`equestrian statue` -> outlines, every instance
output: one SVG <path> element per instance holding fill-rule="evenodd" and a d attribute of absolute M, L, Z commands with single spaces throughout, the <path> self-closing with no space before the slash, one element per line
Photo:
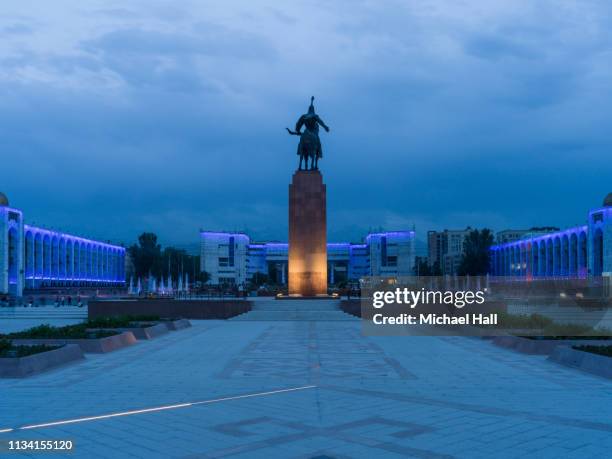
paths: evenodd
<path fill-rule="evenodd" d="M 319 125 L 327 132 L 329 132 L 329 128 L 315 112 L 313 96 L 307 113 L 302 115 L 298 120 L 293 131 L 286 127 L 289 134 L 299 136 L 300 140 L 297 149 L 297 154 L 300 160 L 298 170 L 318 170 L 318 162 L 322 155 L 322 148 L 319 136 Z M 302 132 L 302 126 L 304 129 Z"/>

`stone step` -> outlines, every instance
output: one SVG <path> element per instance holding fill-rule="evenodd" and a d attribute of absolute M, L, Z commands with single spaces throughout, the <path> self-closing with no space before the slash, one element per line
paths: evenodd
<path fill-rule="evenodd" d="M 230 319 L 237 321 L 352 321 L 359 320 L 355 317 L 338 310 L 336 311 L 287 311 L 257 310 L 253 310 L 249 312 Z"/>
<path fill-rule="evenodd" d="M 247 321 L 353 321 L 358 319 L 341 311 L 339 307 L 341 302 L 337 300 L 287 300 L 261 299 L 253 302 L 251 311 L 236 317 L 230 320 Z"/>
<path fill-rule="evenodd" d="M 339 311 L 339 301 L 331 300 L 267 300 L 265 301 L 255 301 L 253 304 L 253 310 L 278 311 Z"/>

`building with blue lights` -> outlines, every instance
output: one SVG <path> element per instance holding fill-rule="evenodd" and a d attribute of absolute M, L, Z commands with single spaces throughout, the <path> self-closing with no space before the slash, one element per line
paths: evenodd
<path fill-rule="evenodd" d="M 0 293 L 18 297 L 23 295 L 24 290 L 45 287 L 99 287 L 125 285 L 125 248 L 120 246 L 83 238 L 77 236 L 24 224 L 22 211 L 9 206 L 8 198 L 0 192 Z"/>
<path fill-rule="evenodd" d="M 288 263 L 288 244 L 280 242 L 251 243 L 248 235 L 241 233 L 202 231 L 200 235 L 201 253 L 201 269 L 210 275 L 209 283 L 214 285 L 223 284 L 243 284 L 250 280 L 257 273 L 265 274 L 275 283 L 283 285 L 287 283 Z M 331 285 L 348 281 L 354 281 L 364 276 L 404 276 L 412 274 L 415 260 L 414 231 L 399 231 L 369 234 L 362 243 L 357 244 L 344 242 L 327 244 L 328 269 L 328 281 Z"/>
<path fill-rule="evenodd" d="M 559 231 L 550 232 L 545 234 L 527 234 L 519 240 L 491 246 L 491 274 L 499 276 L 511 276 L 524 279 L 553 278 L 586 278 L 592 276 L 612 276 L 612 192 L 604 200 L 603 205 L 590 211 L 588 215 L 587 224 Z"/>

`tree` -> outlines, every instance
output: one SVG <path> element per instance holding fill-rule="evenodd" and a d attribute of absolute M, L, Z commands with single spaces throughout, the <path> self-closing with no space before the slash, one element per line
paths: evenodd
<path fill-rule="evenodd" d="M 259 287 L 267 283 L 268 283 L 269 279 L 267 274 L 259 272 L 255 272 L 253 276 L 252 277 L 251 281 L 254 286 Z"/>
<path fill-rule="evenodd" d="M 278 268 L 276 264 L 274 263 L 269 263 L 268 268 L 268 283 L 272 285 L 277 285 L 278 283 L 277 278 L 278 280 Z"/>
<path fill-rule="evenodd" d="M 161 251 L 161 246 L 157 242 L 157 236 L 153 233 L 144 232 L 138 238 L 138 244 L 134 244 L 129 248 L 129 252 L 132 258 L 134 265 L 135 273 L 137 277 L 142 277 L 146 276 L 150 273 L 158 278 L 162 273 L 161 260 L 162 262 Z"/>
<path fill-rule="evenodd" d="M 190 273 L 192 280 L 198 280 L 199 268 L 199 256 L 198 260 L 194 260 L 195 256 L 188 254 L 186 250 L 169 246 L 163 249 L 161 256 L 162 258 L 162 271 L 165 277 L 167 277 L 169 273 L 175 280 L 186 273 Z M 197 267 L 195 274 L 191 272 L 192 267 Z"/>
<path fill-rule="evenodd" d="M 489 272 L 490 264 L 490 248 L 493 243 L 493 237 L 492 232 L 486 228 L 479 231 L 476 229 L 470 232 L 464 241 L 463 252 L 462 258 L 458 270 L 458 275 L 484 275 Z"/>
<path fill-rule="evenodd" d="M 145 277 L 151 275 L 159 279 L 163 277 L 166 280 L 169 274 L 175 282 L 182 276 L 188 273 L 190 282 L 199 282 L 206 283 L 210 278 L 210 273 L 200 272 L 200 256 L 188 254 L 186 250 L 169 246 L 162 249 L 161 245 L 157 243 L 157 234 L 145 232 L 138 237 L 138 244 L 134 244 L 128 249 L 134 265 L 134 275 L 137 277 Z"/>
<path fill-rule="evenodd" d="M 420 257 L 416 257 L 415 261 L 415 265 L 413 269 L 415 276 L 441 276 L 441 272 L 439 264 L 437 261 L 432 264 L 434 265 L 429 265 L 427 258 Z"/>
<path fill-rule="evenodd" d="M 416 257 L 415 261 L 415 265 L 413 269 L 415 275 L 418 276 L 429 276 L 431 275 L 430 271 L 430 267 L 426 259 L 425 259 L 421 257 Z"/>

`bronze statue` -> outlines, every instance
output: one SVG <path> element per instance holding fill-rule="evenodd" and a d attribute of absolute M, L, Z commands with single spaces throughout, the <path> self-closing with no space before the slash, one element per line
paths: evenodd
<path fill-rule="evenodd" d="M 314 105 L 314 97 L 313 95 L 307 114 L 302 115 L 298 120 L 295 127 L 295 132 L 287 128 L 288 134 L 300 136 L 300 140 L 298 145 L 297 152 L 300 158 L 298 170 L 302 170 L 302 163 L 305 162 L 305 170 L 313 170 L 318 170 L 318 161 L 322 156 L 322 148 L 319 136 L 319 125 L 324 128 L 326 132 L 329 132 L 329 128 L 315 112 Z M 304 132 L 301 131 L 302 127 L 305 127 Z M 310 160 L 310 169 L 309 168 L 309 158 Z"/>

